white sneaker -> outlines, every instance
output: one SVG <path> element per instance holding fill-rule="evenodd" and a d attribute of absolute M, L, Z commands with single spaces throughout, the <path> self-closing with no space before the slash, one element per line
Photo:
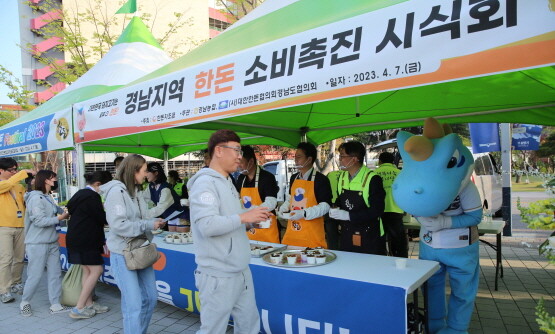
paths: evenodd
<path fill-rule="evenodd" d="M 111 309 L 107 306 L 101 305 L 97 303 L 93 303 L 85 308 L 92 309 L 96 312 L 96 314 L 106 313 Z"/>
<path fill-rule="evenodd" d="M 28 317 L 32 315 L 32 312 L 31 307 L 29 303 L 25 303 L 20 305 L 20 312 L 22 316 Z"/>
<path fill-rule="evenodd" d="M 52 314 L 56 314 L 61 313 L 68 312 L 72 310 L 72 307 L 67 306 L 59 304 L 55 304 L 50 306 L 50 313 Z"/>

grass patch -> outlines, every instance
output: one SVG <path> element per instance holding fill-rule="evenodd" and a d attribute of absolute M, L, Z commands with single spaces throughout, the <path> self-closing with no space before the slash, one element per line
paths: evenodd
<path fill-rule="evenodd" d="M 512 191 L 519 192 L 544 192 L 545 190 L 542 186 L 542 182 L 537 182 L 523 183 L 525 182 L 518 183 L 512 182 Z"/>

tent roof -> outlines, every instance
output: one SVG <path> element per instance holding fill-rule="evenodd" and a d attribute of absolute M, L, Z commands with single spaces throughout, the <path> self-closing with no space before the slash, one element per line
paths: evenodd
<path fill-rule="evenodd" d="M 213 130 L 227 127 L 239 132 L 275 138 L 292 146 L 305 137 L 316 145 L 339 137 L 365 131 L 420 125 L 426 117 L 436 117 L 447 123 L 478 122 L 513 122 L 555 125 L 555 16 L 538 1 L 524 5 L 519 2 L 517 28 L 504 27 L 475 34 L 466 33 L 460 38 L 449 38 L 449 34 L 439 34 L 424 38 L 416 30 L 413 35 L 420 37 L 410 49 L 391 44 L 380 54 L 375 50 L 392 20 L 403 21 L 414 12 L 423 23 L 437 1 L 432 3 L 419 1 L 351 0 L 338 1 L 326 0 L 300 0 L 250 20 L 220 35 L 184 56 L 106 96 L 122 96 L 126 93 L 185 76 L 189 90 L 183 102 L 163 110 L 194 108 L 203 102 L 212 103 L 287 86 L 318 80 L 319 90 L 212 112 L 206 115 L 183 117 L 170 122 L 144 126 L 135 124 L 111 125 L 111 136 L 123 136 L 136 142 L 141 135 L 169 132 L 171 126 L 181 129 Z M 268 63 L 272 60 L 272 54 L 297 45 L 297 57 L 306 41 L 327 36 L 329 41 L 346 29 L 354 29 L 359 25 L 364 26 L 360 59 L 333 67 L 328 65 L 322 70 L 309 71 L 295 67 L 294 74 L 250 86 L 244 84 L 248 69 L 258 55 Z M 200 100 L 194 96 L 196 74 L 233 62 L 235 69 L 234 92 Z M 390 70 L 400 61 L 414 60 L 423 61 L 428 68 L 417 74 L 392 76 L 381 72 L 388 66 Z M 375 65 L 381 80 L 365 80 L 361 83 L 352 84 L 359 73 L 365 77 L 373 70 Z M 331 77 L 345 76 L 351 84 L 331 88 L 326 85 Z M 465 4 L 462 24 L 471 26 L 476 20 L 469 14 L 470 6 Z M 326 49 L 330 54 L 334 44 L 330 42 Z M 266 0 L 270 4 L 280 0 Z M 83 145 L 94 145 L 94 140 Z M 438 41 L 443 41 L 444 47 L 440 47 Z M 106 143 L 113 139 L 101 139 Z M 82 104 L 94 103 L 96 99 Z"/>

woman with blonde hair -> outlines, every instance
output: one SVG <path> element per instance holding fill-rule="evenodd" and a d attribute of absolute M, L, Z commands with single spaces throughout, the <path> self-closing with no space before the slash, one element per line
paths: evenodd
<path fill-rule="evenodd" d="M 105 197 L 105 203 L 106 219 L 110 227 L 110 232 L 106 241 L 110 254 L 111 268 L 117 284 L 121 292 L 121 305 L 124 333 L 131 334 L 146 333 L 157 299 L 157 293 L 154 270 L 152 266 L 137 270 L 129 270 L 126 265 L 123 251 L 127 246 L 127 240 L 145 234 L 149 241 L 153 239 L 151 231 L 160 228 L 165 224 L 162 219 L 146 218 L 148 209 L 146 202 L 140 192 L 142 184 L 146 176 L 147 165 L 145 159 L 138 154 L 128 155 L 121 163 L 116 174 L 116 179 L 101 186 L 100 188 Z"/>

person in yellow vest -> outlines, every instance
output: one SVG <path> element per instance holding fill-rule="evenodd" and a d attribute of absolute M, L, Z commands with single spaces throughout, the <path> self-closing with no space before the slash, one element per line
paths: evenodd
<path fill-rule="evenodd" d="M 382 179 L 384 189 L 386 193 L 384 214 L 382 215 L 382 219 L 386 235 L 390 242 L 391 247 L 390 254 L 396 257 L 408 257 L 408 240 L 403 225 L 403 217 L 404 211 L 398 207 L 393 198 L 391 191 L 392 191 L 391 187 L 396 177 L 400 171 L 393 163 L 394 161 L 394 155 L 389 152 L 384 152 L 379 155 L 379 166 L 375 171 Z"/>
<path fill-rule="evenodd" d="M 269 172 L 264 170 L 258 166 L 254 150 L 251 146 L 242 146 L 243 155 L 239 166 L 240 174 L 236 182 L 236 186 L 241 198 L 241 203 L 244 209 L 249 210 L 260 206 L 267 207 L 269 211 L 273 211 L 277 205 L 277 194 L 279 190 L 275 177 Z M 269 228 L 255 228 L 255 225 L 247 231 L 247 235 L 250 240 L 262 241 L 276 243 L 280 243 L 280 236 L 278 223 L 275 214 L 270 219 L 270 224 Z"/>
<path fill-rule="evenodd" d="M 340 221 L 333 219 L 328 216 L 325 220 L 325 224 L 326 240 L 328 244 L 328 248 L 332 250 L 339 250 L 339 231 Z M 331 206 L 334 207 L 336 206 L 337 198 L 337 187 L 341 174 L 346 172 L 341 170 L 340 170 L 328 173 L 327 178 L 329 179 L 331 188 L 332 196 Z"/>
<path fill-rule="evenodd" d="M 363 165 L 366 150 L 363 143 L 352 141 L 344 143 L 339 147 L 340 157 L 340 169 L 347 171 L 340 176 L 338 187 L 338 209 L 330 209 L 329 217 L 342 221 L 342 227 L 340 243 L 341 250 L 362 253 L 386 255 L 385 239 L 381 223 L 381 219 L 384 209 L 385 194 L 381 177 Z"/>
<path fill-rule="evenodd" d="M 173 188 L 177 195 L 181 198 L 188 198 L 187 187 L 186 189 L 185 183 L 179 176 L 178 172 L 175 170 L 170 170 L 168 173 L 168 182 Z"/>
<path fill-rule="evenodd" d="M 280 206 L 278 214 L 282 219 L 288 219 L 287 228 L 282 243 L 294 246 L 313 247 L 320 247 L 327 248 L 324 226 L 324 216 L 328 213 L 331 203 L 331 190 L 330 183 L 327 177 L 320 173 L 314 170 L 313 165 L 316 159 L 317 153 L 316 147 L 312 144 L 303 142 L 298 144 L 295 156 L 295 163 L 299 172 L 292 175 L 290 181 L 290 195 L 284 203 Z M 283 215 L 288 212 L 289 214 Z"/>

